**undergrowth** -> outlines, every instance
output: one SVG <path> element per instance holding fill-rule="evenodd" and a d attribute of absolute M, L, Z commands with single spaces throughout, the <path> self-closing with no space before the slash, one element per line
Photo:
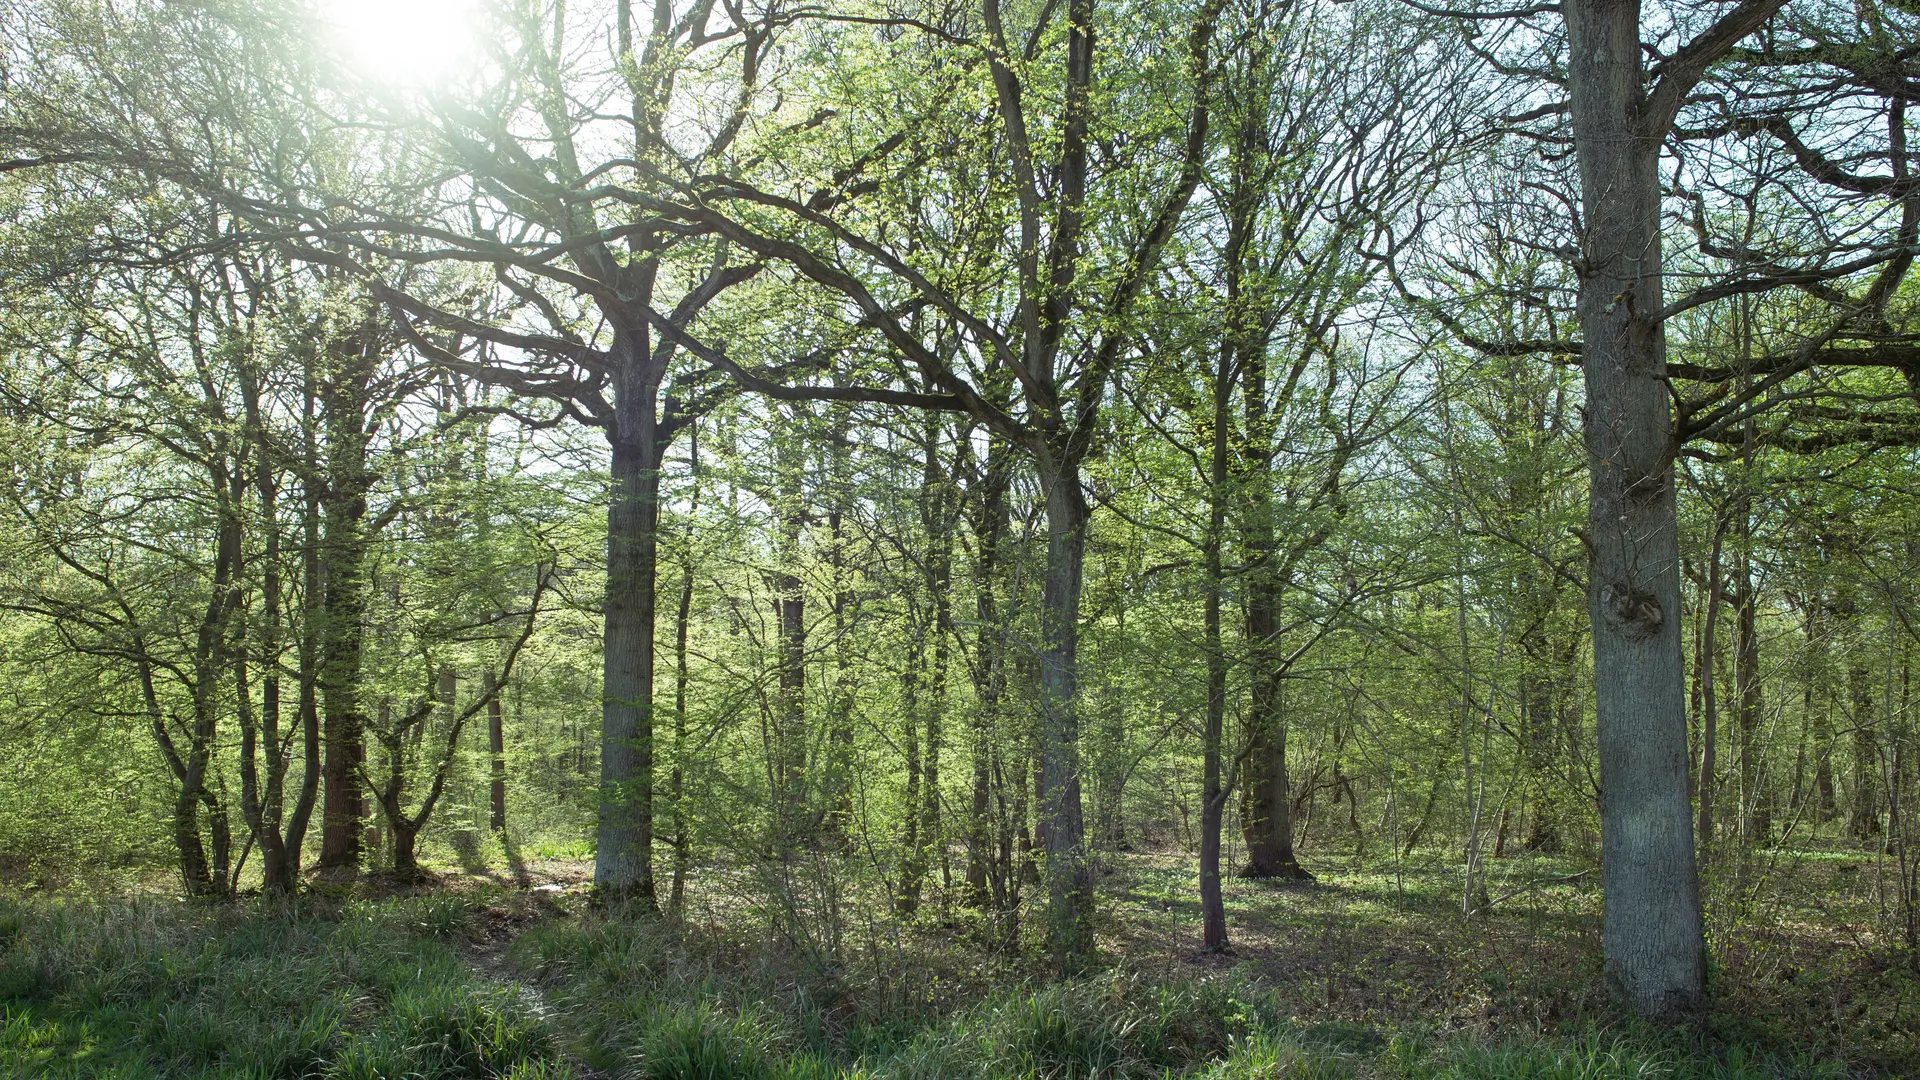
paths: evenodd
<path fill-rule="evenodd" d="M 763 951 L 745 955 L 726 942 L 683 936 L 658 923 L 628 923 L 589 918 L 549 921 L 522 935 L 511 959 L 569 1021 L 578 1055 L 605 1074 L 649 1080 L 1275 1080 L 1654 1080 L 1849 1077 L 1844 1061 L 1814 1055 L 1794 1058 L 1650 1030 L 1496 1039 L 1297 1021 L 1284 997 L 1240 970 L 1164 982 L 1123 967 L 1071 981 L 1003 987 L 960 1007 L 881 992 L 833 966 L 778 961 Z"/>
<path fill-rule="evenodd" d="M 550 1029 L 511 991 L 481 978 L 460 956 L 451 941 L 471 901 L 451 895 L 342 905 L 325 913 L 266 907 L 223 909 L 154 901 L 115 903 L 50 902 L 0 908 L 0 1074 L 9 1077 L 204 1077 L 256 1080 L 315 1077 L 336 1080 L 565 1077 Z"/>
<path fill-rule="evenodd" d="M 518 984 L 487 975 L 463 952 L 462 935 L 480 935 L 498 911 L 481 911 L 483 897 L 443 894 L 286 907 L 236 905 L 225 908 L 149 901 L 0 903 L 0 1077 L 406 1080 L 470 1077 L 531 1080 L 1280 1080 L 1744 1080 L 1851 1077 L 1842 1052 L 1818 1053 L 1593 1021 L 1528 1034 L 1479 1032 L 1391 1019 L 1362 1023 L 1317 1015 L 1250 964 L 1174 976 L 1125 961 L 1062 983 L 1023 977 L 1010 965 L 964 985 L 928 990 L 933 965 L 965 961 L 961 945 L 885 973 L 817 959 L 721 928 L 676 929 L 657 919 L 617 919 L 598 914 L 542 918 L 518 936 L 504 958 Z"/>

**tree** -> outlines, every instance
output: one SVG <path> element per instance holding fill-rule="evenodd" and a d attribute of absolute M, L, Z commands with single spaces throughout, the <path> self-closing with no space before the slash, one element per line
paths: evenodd
<path fill-rule="evenodd" d="M 957 150 L 970 119 L 942 109 L 953 101 L 919 92 L 891 100 L 933 111 L 903 127 L 889 117 L 868 119 L 882 133 L 870 151 L 836 169 L 838 187 L 791 197 L 731 178 L 711 195 L 694 186 L 656 208 L 764 258 L 778 260 L 808 280 L 848 300 L 935 392 L 854 391 L 869 400 L 962 411 L 1021 449 L 1036 470 L 1047 505 L 1048 539 L 1040 649 L 1040 743 L 1051 949 L 1058 963 L 1068 967 L 1090 947 L 1092 887 L 1080 798 L 1077 651 L 1088 508 L 1080 468 L 1093 448 L 1104 399 L 1129 347 L 1128 323 L 1201 180 L 1215 67 L 1210 58 L 1218 1 L 1183 22 L 1188 40 L 1169 72 L 1141 81 L 1095 79 L 1096 5 L 1090 0 L 1067 4 L 1065 41 L 1046 50 L 1058 68 L 1037 63 L 1053 35 L 1049 8 L 1023 37 L 1007 25 L 999 0 L 989 0 L 958 30 L 925 30 L 929 43 L 985 56 L 995 126 L 1010 174 L 995 177 L 1013 191 L 1014 248 L 979 252 L 1009 273 L 1006 291 L 983 287 L 967 264 L 946 266 L 966 276 L 944 282 L 872 232 L 848 195 L 888 183 L 869 179 L 910 143 L 935 136 Z M 1189 98 L 1183 121 L 1155 126 L 1172 157 L 1165 167 L 1147 163 L 1105 182 L 1132 195 L 1159 181 L 1167 193 L 1109 221 L 1099 214 L 1110 205 L 1089 188 L 1092 133 L 1132 119 L 1104 102 L 1124 91 L 1138 108 L 1170 86 Z M 941 327 L 1011 373 L 1019 390 L 1015 412 L 994 403 L 983 371 L 954 367 L 892 309 L 904 303 L 941 313 Z M 941 95 L 966 73 L 936 48 L 930 74 Z M 1056 114 L 1043 115 L 1048 98 L 1032 83 L 1044 73 L 1065 89 Z M 942 169 L 926 178 L 950 184 L 967 170 Z M 914 161 L 895 183 L 920 174 L 927 164 Z M 1035 135 L 1043 121 L 1054 127 L 1047 141 Z M 656 315 L 662 334 L 675 333 Z"/>

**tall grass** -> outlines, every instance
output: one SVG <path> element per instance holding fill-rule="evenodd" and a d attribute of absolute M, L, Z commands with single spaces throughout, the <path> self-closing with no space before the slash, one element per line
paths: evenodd
<path fill-rule="evenodd" d="M 1122 967 L 1068 982 L 983 981 L 968 995 L 937 997 L 721 935 L 683 935 L 657 920 L 547 919 L 520 937 L 508 958 L 527 984 L 506 984 L 482 974 L 457 949 L 474 901 L 441 895 L 304 911 L 149 902 L 0 905 L 0 1077 L 378 1080 L 583 1080 L 587 1076 L 640 1080 L 1751 1080 L 1849 1075 L 1837 1061 L 1781 1059 L 1654 1032 L 1498 1039 L 1298 1022 L 1283 995 L 1236 971 L 1166 982 Z"/>
<path fill-rule="evenodd" d="M 546 923 L 520 938 L 511 955 L 516 966 L 539 984 L 581 1037 L 585 1060 L 610 1074 L 646 1080 L 1339 1080 L 1751 1080 L 1848 1076 L 1842 1062 L 1792 1060 L 1687 1046 L 1671 1033 L 1501 1040 L 1297 1024 L 1283 999 L 1238 972 L 1165 983 L 1122 969 L 1070 982 L 1004 987 L 958 1007 L 913 1003 L 854 984 L 852 977 L 709 940 L 682 938 L 660 923 L 622 923 L 587 918 Z"/>
<path fill-rule="evenodd" d="M 0 908 L 0 1076 L 289 1078 L 438 1078 L 566 1075 L 549 1030 L 512 992 L 484 981 L 457 954 L 448 939 L 465 916 L 461 900 L 442 898 L 348 905 L 325 918 L 287 910 L 214 909 L 163 902 L 46 904 Z"/>

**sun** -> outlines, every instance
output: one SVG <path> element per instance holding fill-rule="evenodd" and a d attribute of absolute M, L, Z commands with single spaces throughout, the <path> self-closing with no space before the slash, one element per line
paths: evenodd
<path fill-rule="evenodd" d="M 367 77 L 399 85 L 418 86 L 438 84 L 455 77 L 475 60 L 476 26 L 479 16 L 478 0 L 322 0 L 320 16 L 352 65 Z"/>

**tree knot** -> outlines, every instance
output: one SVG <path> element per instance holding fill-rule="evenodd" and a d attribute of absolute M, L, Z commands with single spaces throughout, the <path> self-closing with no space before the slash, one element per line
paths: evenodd
<path fill-rule="evenodd" d="M 1647 640 L 1657 634 L 1663 624 L 1664 614 L 1657 598 L 1629 583 L 1610 582 L 1602 586 L 1600 597 L 1600 607 L 1605 620 L 1631 641 Z"/>

